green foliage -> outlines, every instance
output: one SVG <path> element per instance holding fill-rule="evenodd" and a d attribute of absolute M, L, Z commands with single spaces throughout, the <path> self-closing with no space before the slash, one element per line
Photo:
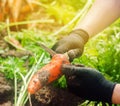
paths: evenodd
<path fill-rule="evenodd" d="M 7 57 L 9 58 L 0 58 L 0 62 L 1 66 L 0 64 L 1 69 L 1 73 L 2 71 L 8 79 L 12 79 L 13 81 L 14 77 L 14 71 L 16 71 L 16 70 L 22 74 L 25 75 L 26 73 L 27 72 L 25 67 L 24 66 L 24 59 L 20 58 L 22 59 L 11 57 Z M 19 80 L 20 78 L 19 74 L 18 73 L 17 76 Z"/>
<path fill-rule="evenodd" d="M 66 2 L 67 3 L 73 7 L 76 9 L 74 10 L 78 10 L 83 8 L 83 7 L 87 1 L 88 0 L 65 0 Z"/>
<path fill-rule="evenodd" d="M 52 3 L 50 4 L 55 3 L 62 5 L 65 5 L 63 6 L 68 5 L 72 7 L 76 10 L 78 10 L 82 8 L 83 8 L 83 7 L 87 1 L 88 0 L 63 0 L 65 1 L 61 0 L 40 0 L 40 2 L 45 3 Z"/>
<path fill-rule="evenodd" d="M 29 30 L 24 30 L 20 32 L 10 32 L 10 36 L 19 40 L 23 47 L 28 53 L 28 51 L 32 52 L 32 56 L 24 56 L 20 58 L 16 57 L 11 57 L 9 56 L 5 58 L 0 58 L 0 72 L 3 72 L 8 79 L 14 81 L 14 84 L 13 82 L 15 92 L 14 95 L 14 105 L 17 106 L 21 106 L 25 105 L 26 102 L 28 98 L 28 94 L 27 90 L 28 84 L 30 80 L 30 79 L 36 71 L 46 64 L 50 61 L 50 55 L 42 48 L 38 45 L 37 46 L 36 42 L 40 42 L 44 44 L 49 47 L 51 47 L 54 42 L 53 41 L 53 40 L 56 41 L 56 39 L 55 37 L 53 38 L 50 36 L 48 36 L 49 32 L 37 31 Z M 5 50 L 1 50 L 2 53 Z M 17 86 L 20 84 L 22 86 Z M 7 48 L 8 50 L 10 49 L 8 48 Z"/>
<path fill-rule="evenodd" d="M 54 86 L 57 87 L 62 88 L 66 88 L 67 86 L 67 84 L 65 76 L 63 74 L 63 76 L 58 79 L 58 80 L 53 83 Z"/>
<path fill-rule="evenodd" d="M 82 9 L 87 1 L 85 0 L 78 0 L 80 1 L 76 0 L 63 0 L 65 1 L 61 0 L 51 0 L 53 1 L 49 0 L 42 0 L 41 2 L 41 0 L 39 1 L 43 4 L 39 4 L 42 5 L 45 9 L 46 7 L 46 11 L 49 16 L 54 19 L 55 19 L 56 22 L 62 25 L 64 25 L 71 21 L 76 14 L 76 13 L 78 10 L 82 10 Z M 47 2 L 47 6 L 46 4 Z"/>
<path fill-rule="evenodd" d="M 50 55 L 42 48 L 38 45 L 37 46 L 36 41 L 44 43 L 46 45 L 48 45 L 49 49 L 53 44 L 52 40 L 56 41 L 56 40 L 55 36 L 53 39 L 51 36 L 46 36 L 49 34 L 46 32 L 36 31 L 36 32 L 31 30 L 30 32 L 30 29 L 28 33 L 28 30 L 24 30 L 20 32 L 11 32 L 11 37 L 15 37 L 16 39 L 20 41 L 24 49 L 28 52 L 28 51 L 32 52 L 33 55 L 31 56 L 24 56 L 20 58 L 16 57 L 9 57 L 11 56 L 4 58 L 0 57 L 0 66 L 1 72 L 5 73 L 6 77 L 13 80 L 14 78 L 14 72 L 15 70 L 19 71 L 22 75 L 26 75 L 28 68 L 31 68 L 34 63 L 38 61 L 36 60 L 42 55 L 40 54 L 45 53 L 45 55 L 44 59 L 40 65 L 39 67 L 40 67 L 48 63 L 50 59 Z M 21 79 L 18 72 L 17 78 L 20 79 Z M 3 52 L 5 51 L 1 49 L 1 52 Z"/>
<path fill-rule="evenodd" d="M 120 21 L 119 19 L 115 24 L 110 27 L 96 37 L 90 40 L 86 46 L 85 51 L 82 57 L 78 59 L 75 60 L 75 62 L 82 63 L 86 65 L 87 66 L 89 66 L 97 69 L 103 73 L 107 78 L 110 78 L 110 80 L 120 82 L 120 29 L 116 26 L 120 25 L 119 21 Z"/>
<path fill-rule="evenodd" d="M 69 5 L 67 5 L 61 6 L 61 5 L 57 3 L 58 4 L 50 5 L 49 6 L 47 9 L 47 12 L 50 16 L 51 17 L 55 19 L 59 24 L 67 24 L 70 20 L 71 22 L 72 18 L 76 15 L 75 14 L 74 8 Z"/>

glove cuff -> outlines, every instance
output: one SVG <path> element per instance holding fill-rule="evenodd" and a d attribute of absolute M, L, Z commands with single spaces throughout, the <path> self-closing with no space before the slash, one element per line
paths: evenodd
<path fill-rule="evenodd" d="M 89 37 L 89 34 L 85 31 L 81 29 L 77 29 L 73 30 L 70 34 L 74 34 L 73 33 L 78 35 L 83 38 L 84 42 L 84 44 L 88 41 Z"/>
<path fill-rule="evenodd" d="M 116 83 L 111 82 L 106 80 L 107 81 L 103 82 L 103 86 L 105 86 L 102 91 L 104 93 L 101 93 L 102 97 L 101 95 L 101 100 L 109 103 L 112 103 L 112 99 L 113 91 L 115 87 Z"/>

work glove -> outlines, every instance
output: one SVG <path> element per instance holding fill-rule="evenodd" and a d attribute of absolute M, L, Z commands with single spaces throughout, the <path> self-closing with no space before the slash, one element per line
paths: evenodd
<path fill-rule="evenodd" d="M 73 30 L 71 33 L 70 32 L 68 36 L 66 36 L 62 39 L 57 42 L 52 48 L 52 49 L 58 53 L 66 53 L 66 51 L 69 57 L 70 62 L 71 61 L 75 58 L 82 55 L 84 48 L 84 46 L 88 40 L 89 36 L 88 33 L 81 29 L 75 29 L 77 30 Z"/>
<path fill-rule="evenodd" d="M 90 68 L 81 67 L 77 67 L 72 65 L 63 65 L 62 67 L 62 71 L 65 76 L 67 76 L 67 84 L 68 90 L 72 93 L 73 93 L 78 96 L 86 100 L 99 101 L 111 103 L 112 102 L 112 98 L 113 90 L 116 84 L 117 83 L 113 83 L 105 79 L 101 73 L 94 69 Z"/>

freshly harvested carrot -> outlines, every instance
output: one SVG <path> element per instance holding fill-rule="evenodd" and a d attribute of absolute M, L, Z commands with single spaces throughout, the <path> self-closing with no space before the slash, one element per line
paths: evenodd
<path fill-rule="evenodd" d="M 51 58 L 53 59 L 49 62 L 51 63 L 49 63 L 35 73 L 30 82 L 28 86 L 28 91 L 30 94 L 34 94 L 36 92 L 45 85 L 46 85 L 52 82 L 61 76 L 62 74 L 61 70 L 62 64 L 70 64 L 69 60 L 67 58 L 64 54 L 56 54 Z"/>

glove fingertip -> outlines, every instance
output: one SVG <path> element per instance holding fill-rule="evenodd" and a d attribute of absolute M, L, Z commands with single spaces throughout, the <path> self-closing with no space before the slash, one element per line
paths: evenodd
<path fill-rule="evenodd" d="M 78 57 L 82 55 L 82 51 L 84 50 L 78 49 L 73 49 L 67 52 L 67 53 L 70 59 L 70 61 L 73 61 L 73 59 Z"/>
<path fill-rule="evenodd" d="M 74 66 L 72 65 L 67 64 L 63 64 L 62 66 L 62 70 L 61 70 L 63 74 L 68 75 L 69 75 L 73 74 L 74 70 Z"/>

